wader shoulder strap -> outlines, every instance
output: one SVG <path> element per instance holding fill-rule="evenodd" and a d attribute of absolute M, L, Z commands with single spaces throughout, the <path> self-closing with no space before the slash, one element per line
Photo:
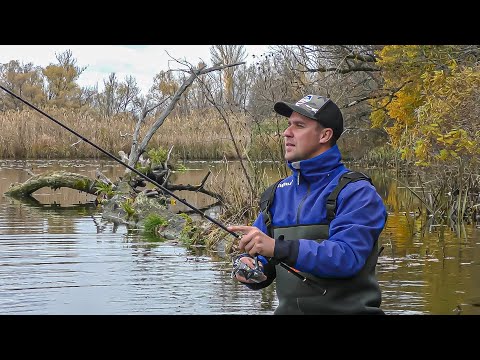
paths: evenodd
<path fill-rule="evenodd" d="M 337 197 L 340 192 L 348 183 L 360 180 L 366 180 L 373 184 L 371 178 L 360 172 L 349 171 L 345 173 L 341 176 L 337 185 L 327 198 L 326 209 L 327 207 L 327 221 L 331 222 L 334 218 L 336 214 Z M 263 215 L 264 222 L 270 237 L 272 233 L 271 230 L 272 218 L 269 209 L 273 201 L 276 189 L 279 183 L 285 179 L 281 179 L 271 185 L 262 193 L 260 201 L 260 209 Z"/>
<path fill-rule="evenodd" d="M 264 222 L 266 226 L 268 234 L 271 234 L 271 225 L 272 221 L 271 214 L 269 210 L 270 207 L 273 202 L 274 197 L 276 189 L 278 185 L 283 179 L 279 179 L 277 182 L 271 185 L 262 193 L 260 201 L 260 209 L 263 215 Z"/>
<path fill-rule="evenodd" d="M 337 185 L 327 198 L 326 209 L 327 207 L 327 219 L 330 223 L 334 218 L 336 214 L 337 203 L 337 199 L 338 195 L 343 188 L 348 184 L 359 180 L 367 180 L 373 185 L 371 178 L 364 174 L 360 172 L 349 171 L 345 173 L 341 176 Z"/>

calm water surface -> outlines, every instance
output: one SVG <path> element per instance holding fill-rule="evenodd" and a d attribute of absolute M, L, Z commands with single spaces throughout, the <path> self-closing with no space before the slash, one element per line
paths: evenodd
<path fill-rule="evenodd" d="M 146 239 L 135 229 L 105 221 L 93 203 L 95 197 L 67 189 L 53 190 L 45 188 L 34 193 L 35 200 L 27 203 L 2 196 L 11 183 L 26 181 L 30 176 L 23 168 L 28 168 L 37 174 L 50 170 L 66 170 L 94 177 L 97 168 L 112 179 L 124 171 L 118 164 L 106 161 L 0 161 L 0 288 L 0 314 L 264 314 L 271 314 L 278 303 L 272 286 L 261 291 L 251 291 L 230 278 L 231 262 L 217 255 L 187 250 L 176 242 L 157 242 Z M 449 228 L 433 227 L 425 231 L 422 223 L 401 211 L 411 199 L 391 179 L 367 170 L 371 175 L 389 210 L 389 219 L 380 241 L 385 248 L 379 260 L 378 276 L 383 293 L 382 307 L 387 314 L 480 314 L 480 230 L 474 223 L 453 231 Z M 214 174 L 220 166 L 204 163 L 191 163 L 198 170 L 176 175 L 173 182 L 199 184 L 209 168 Z M 181 196 L 197 207 L 208 205 L 212 200 L 202 194 L 191 194 L 187 192 Z"/>

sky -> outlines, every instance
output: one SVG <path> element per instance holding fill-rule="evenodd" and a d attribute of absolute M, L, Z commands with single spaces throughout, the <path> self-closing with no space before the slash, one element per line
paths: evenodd
<path fill-rule="evenodd" d="M 210 65 L 210 45 L 0 45 L 0 64 L 7 63 L 11 60 L 18 60 L 22 63 L 26 64 L 31 62 L 36 66 L 44 67 L 50 64 L 57 63 L 56 55 L 70 49 L 73 56 L 77 61 L 76 65 L 80 67 L 88 66 L 78 79 L 78 83 L 81 87 L 98 85 L 99 91 L 103 90 L 103 80 L 107 79 L 110 73 L 115 72 L 118 80 L 124 81 L 126 76 L 130 75 L 134 77 L 144 95 L 153 84 L 153 77 L 162 70 L 183 68 L 168 56 L 184 60 L 196 65 L 201 60 Z M 255 60 L 252 55 L 259 56 L 268 51 L 268 45 L 246 45 L 247 65 Z"/>

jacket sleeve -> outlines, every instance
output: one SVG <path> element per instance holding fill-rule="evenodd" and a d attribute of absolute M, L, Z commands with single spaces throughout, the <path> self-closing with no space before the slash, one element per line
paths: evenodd
<path fill-rule="evenodd" d="M 264 273 L 268 278 L 262 282 L 258 283 L 244 283 L 247 287 L 253 290 L 259 290 L 266 287 L 270 285 L 276 277 L 276 272 L 274 264 L 270 262 L 263 256 L 259 255 L 259 259 L 262 263 L 264 265 L 263 269 Z M 255 221 L 252 226 L 255 226 L 261 230 L 262 232 L 267 233 L 265 223 L 264 225 L 263 216 L 261 212 L 260 213 Z"/>
<path fill-rule="evenodd" d="M 371 252 L 385 225 L 387 213 L 382 200 L 374 187 L 369 182 L 361 180 L 349 184 L 341 191 L 337 200 L 337 214 L 330 224 L 329 233 L 329 238 L 321 242 L 302 239 L 295 241 L 281 241 L 276 252 L 282 255 L 287 264 L 294 267 L 300 271 L 306 272 L 320 277 L 343 278 L 351 277 L 361 270 Z"/>

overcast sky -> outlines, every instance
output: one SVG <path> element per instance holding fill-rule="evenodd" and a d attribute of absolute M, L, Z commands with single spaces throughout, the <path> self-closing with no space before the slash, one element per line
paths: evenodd
<path fill-rule="evenodd" d="M 44 67 L 52 63 L 57 63 L 55 54 L 59 54 L 69 49 L 76 60 L 79 67 L 87 67 L 78 80 L 79 86 L 93 86 L 98 84 L 99 90 L 103 90 L 103 80 L 107 78 L 110 73 L 115 72 L 119 80 L 124 81 L 126 75 L 134 76 L 144 95 L 152 85 L 154 76 L 162 70 L 182 68 L 179 64 L 172 61 L 168 55 L 180 59 L 184 59 L 193 64 L 197 64 L 200 60 L 204 60 L 207 64 L 211 66 L 209 49 L 212 45 L 0 45 L 0 65 L 13 60 L 18 60 L 22 63 L 31 63 L 35 65 Z M 247 57 L 247 63 L 251 63 L 253 59 L 252 55 L 259 56 L 268 50 L 268 45 L 246 45 Z"/>

